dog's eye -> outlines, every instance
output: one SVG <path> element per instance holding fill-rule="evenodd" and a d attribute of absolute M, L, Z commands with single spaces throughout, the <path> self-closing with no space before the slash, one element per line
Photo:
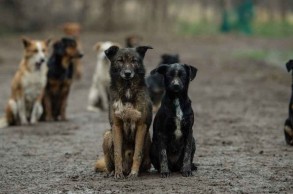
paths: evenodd
<path fill-rule="evenodd" d="M 36 49 L 34 49 L 33 52 L 36 53 L 39 51 Z"/>
<path fill-rule="evenodd" d="M 138 63 L 138 60 L 136 59 L 134 59 L 130 62 L 134 63 Z"/>
<path fill-rule="evenodd" d="M 42 49 L 42 52 L 46 52 L 46 50 L 44 49 Z"/>
<path fill-rule="evenodd" d="M 122 63 L 123 61 L 123 59 L 118 59 L 117 62 Z"/>

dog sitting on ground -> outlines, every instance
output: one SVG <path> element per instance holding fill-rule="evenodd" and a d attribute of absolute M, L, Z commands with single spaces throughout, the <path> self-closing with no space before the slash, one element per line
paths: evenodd
<path fill-rule="evenodd" d="M 292 84 L 292 92 L 290 101 L 289 106 L 289 117 L 286 119 L 285 124 L 284 131 L 286 143 L 293 146 L 293 81 Z M 293 70 L 293 60 L 291 60 L 287 62 L 286 67 L 288 71 L 289 72 Z M 292 75 L 292 81 L 293 79 L 293 73 Z"/>
<path fill-rule="evenodd" d="M 119 44 L 108 41 L 106 42 L 99 42 L 94 46 L 94 50 L 97 51 L 97 62 L 96 69 L 93 75 L 92 85 L 91 86 L 88 99 L 88 105 L 87 109 L 91 111 L 95 111 L 97 112 L 101 110 L 103 111 L 108 110 L 109 102 L 109 98 L 110 76 L 109 72 L 110 68 L 110 62 L 108 58 L 106 56 L 104 52 L 109 48 L 114 45 L 120 47 Z"/>
<path fill-rule="evenodd" d="M 188 96 L 188 92 L 189 82 L 195 78 L 197 71 L 197 69 L 191 66 L 179 64 L 175 64 L 159 66 L 156 71 L 164 76 L 164 80 L 166 91 L 162 101 L 162 103 L 155 117 L 153 125 L 153 136 L 150 155 L 152 163 L 157 170 L 161 173 L 161 177 L 168 177 L 171 173 L 169 172 L 180 171 L 184 177 L 192 176 L 192 170 L 196 170 L 196 166 L 192 163 L 196 148 L 192 129 L 194 122 L 194 115 L 191 104 L 191 101 Z"/>
<path fill-rule="evenodd" d="M 126 36 L 125 43 L 126 47 L 129 48 L 134 48 L 140 46 L 140 45 L 142 41 L 143 40 L 141 36 L 137 35 L 133 34 L 135 35 L 131 35 L 127 37 Z"/>
<path fill-rule="evenodd" d="M 44 107 L 44 112 L 43 119 L 47 121 L 58 120 L 66 120 L 66 111 L 67 101 L 71 86 L 74 73 L 74 67 L 73 60 L 78 58 L 79 60 L 83 56 L 77 47 L 77 44 L 75 40 L 70 38 L 63 38 L 55 43 L 54 42 L 53 48 L 53 52 L 48 62 L 47 84 L 45 88 L 45 92 L 43 101 Z"/>
<path fill-rule="evenodd" d="M 164 85 L 164 79 L 163 75 L 160 74 L 154 70 L 152 71 L 151 71 L 149 76 L 146 78 L 146 82 L 150 97 L 153 104 L 153 112 L 157 112 L 157 111 L 160 106 L 161 101 L 164 93 L 165 92 Z M 161 57 L 161 61 L 158 66 L 162 65 L 163 64 L 168 64 L 179 63 L 179 56 L 178 54 L 174 55 L 168 54 L 163 54 Z"/>
<path fill-rule="evenodd" d="M 76 40 L 78 49 L 81 50 L 82 50 L 82 48 L 80 38 L 81 28 L 80 24 L 73 22 L 67 22 L 69 23 L 64 23 L 61 27 L 64 33 L 67 37 L 72 38 Z M 74 69 L 74 73 L 73 77 L 76 81 L 77 80 L 81 79 L 82 75 L 83 69 L 82 65 L 80 61 L 80 58 L 76 58 L 72 60 Z"/>
<path fill-rule="evenodd" d="M 6 117 L 2 119 L 1 126 L 2 127 L 9 125 L 24 125 L 29 123 L 34 125 L 38 121 L 43 111 L 43 109 L 41 101 L 43 96 L 44 88 L 46 84 L 47 77 L 46 76 L 48 70 L 46 65 L 47 55 L 48 48 L 50 41 L 49 39 L 45 41 L 32 40 L 28 38 L 24 38 L 22 39 L 24 46 L 24 53 L 23 58 L 20 63 L 19 67 L 12 81 L 11 90 L 11 96 L 6 107 Z"/>
<path fill-rule="evenodd" d="M 113 46 L 104 52 L 111 62 L 110 73 L 111 78 L 110 93 L 110 106 L 109 117 L 111 128 L 111 130 L 106 132 L 104 136 L 103 146 L 104 158 L 98 160 L 95 167 L 96 171 L 102 171 L 106 169 L 106 172 L 110 175 L 114 174 L 114 178 L 122 178 L 127 175 L 132 178 L 137 177 L 139 172 L 148 170 L 151 166 L 149 155 L 149 150 L 151 142 L 149 130 L 152 120 L 152 107 L 147 90 L 144 77 L 145 75 L 145 69 L 143 63 L 143 61 L 146 51 L 152 47 L 142 46 L 135 48 L 126 48 L 120 49 L 116 46 Z"/>

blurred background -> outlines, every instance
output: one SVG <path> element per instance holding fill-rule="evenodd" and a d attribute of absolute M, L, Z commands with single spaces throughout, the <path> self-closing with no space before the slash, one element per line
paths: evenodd
<path fill-rule="evenodd" d="M 222 32 L 233 32 L 253 35 L 274 37 L 283 36 L 289 36 L 293 34 L 293 15 L 292 11 L 293 7 L 293 0 L 285 0 L 211 0 L 110 0 L 39 0 L 33 2 L 29 0 L 0 0 L 0 11 L 1 15 L 0 22 L 0 34 L 19 32 L 24 32 L 39 31 L 51 29 L 65 22 L 76 22 L 80 23 L 84 30 L 107 31 L 124 31 L 129 29 L 146 32 L 163 32 L 174 33 L 182 35 L 216 34 Z"/>

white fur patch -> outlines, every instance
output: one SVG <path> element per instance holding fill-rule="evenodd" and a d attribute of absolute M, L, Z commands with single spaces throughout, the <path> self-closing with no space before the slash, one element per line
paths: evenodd
<path fill-rule="evenodd" d="M 177 140 L 178 139 L 182 136 L 181 126 L 181 123 L 183 115 L 183 113 L 180 107 L 179 99 L 175 99 L 174 106 L 175 104 L 176 110 L 176 117 L 175 119 L 176 129 L 174 133 Z"/>
<path fill-rule="evenodd" d="M 127 89 L 126 92 L 125 97 L 126 95 L 126 98 L 130 99 L 131 98 L 131 94 L 130 89 Z"/>

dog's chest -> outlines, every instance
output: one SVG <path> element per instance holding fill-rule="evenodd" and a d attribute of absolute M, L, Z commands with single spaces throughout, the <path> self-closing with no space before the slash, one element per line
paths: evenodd
<path fill-rule="evenodd" d="M 46 75 L 42 72 L 30 72 L 23 75 L 22 82 L 23 90 L 26 100 L 31 101 L 35 100 L 36 97 L 40 95 L 41 92 L 45 86 L 46 82 Z"/>
<path fill-rule="evenodd" d="M 176 99 L 174 102 L 176 117 L 174 118 L 175 124 L 175 129 L 174 134 L 176 139 L 178 139 L 182 137 L 181 123 L 183 118 L 183 114 L 182 110 L 180 106 L 179 99 Z"/>

